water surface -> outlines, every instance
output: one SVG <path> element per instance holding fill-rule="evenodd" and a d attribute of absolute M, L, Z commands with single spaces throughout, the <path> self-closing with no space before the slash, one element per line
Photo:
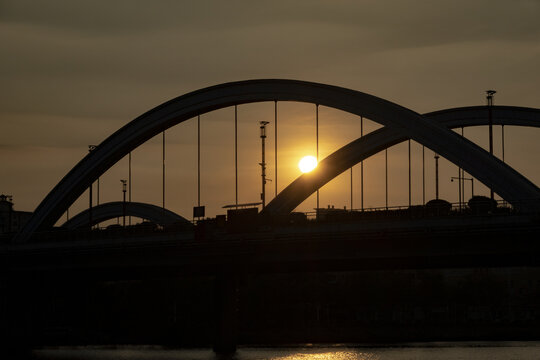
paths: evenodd
<path fill-rule="evenodd" d="M 155 347 L 128 347 L 108 348 L 98 347 L 52 348 L 33 351 L 36 359 L 63 360 L 228 360 L 474 360 L 527 360 L 540 359 L 540 342 L 491 342 L 489 343 L 434 343 L 397 345 L 386 347 L 363 347 L 351 345 L 290 347 L 263 347 L 259 348 L 253 347 L 240 348 L 233 356 L 216 355 L 209 349 L 190 349 L 172 350 Z"/>

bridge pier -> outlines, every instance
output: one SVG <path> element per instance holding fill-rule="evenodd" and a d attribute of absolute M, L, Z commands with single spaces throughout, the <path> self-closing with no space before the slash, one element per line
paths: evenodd
<path fill-rule="evenodd" d="M 36 300 L 32 291 L 32 284 L 33 276 L 24 275 L 20 276 L 8 271 L 6 277 L 0 278 L 0 359 L 5 357 L 11 359 L 26 358 L 30 355 L 30 351 L 35 342 L 34 325 L 35 310 L 31 302 Z"/>
<path fill-rule="evenodd" d="M 10 341 L 9 340 L 10 333 L 9 324 L 9 320 L 8 316 L 9 312 L 8 307 L 8 278 L 5 271 L 6 269 L 2 268 L 2 274 L 0 277 L 0 354 L 4 353 L 6 347 L 9 346 Z"/>
<path fill-rule="evenodd" d="M 226 272 L 215 276 L 214 293 L 214 305 L 215 331 L 213 347 L 213 351 L 218 354 L 228 354 L 236 352 L 238 337 L 238 321 L 239 287 L 239 278 L 237 273 Z"/>

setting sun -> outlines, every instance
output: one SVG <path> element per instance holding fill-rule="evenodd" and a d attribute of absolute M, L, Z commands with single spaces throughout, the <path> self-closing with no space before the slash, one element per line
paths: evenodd
<path fill-rule="evenodd" d="M 317 167 L 317 159 L 313 156 L 305 156 L 299 161 L 298 166 L 299 168 L 302 173 L 307 173 L 311 171 Z"/>

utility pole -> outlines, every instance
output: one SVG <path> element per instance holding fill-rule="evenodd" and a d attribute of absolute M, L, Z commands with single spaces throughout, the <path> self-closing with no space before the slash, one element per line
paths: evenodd
<path fill-rule="evenodd" d="M 262 190 L 261 195 L 262 206 L 263 210 L 265 206 L 265 187 L 267 179 L 266 178 L 266 173 L 265 150 L 266 129 L 266 125 L 270 122 L 266 121 L 260 121 L 260 134 L 262 150 L 262 161 L 258 164 L 261 165 Z"/>
<path fill-rule="evenodd" d="M 488 109 L 488 113 L 489 133 L 489 149 L 490 155 L 494 156 L 493 155 L 493 126 L 492 111 L 494 93 L 495 95 L 496 91 L 494 90 L 488 90 L 486 91 L 487 97 L 486 95 Z M 494 192 L 492 187 L 490 187 L 490 196 L 491 200 L 494 200 Z"/>

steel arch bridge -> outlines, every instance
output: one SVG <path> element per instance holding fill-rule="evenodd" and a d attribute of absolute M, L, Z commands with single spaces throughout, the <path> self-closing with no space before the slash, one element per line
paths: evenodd
<path fill-rule="evenodd" d="M 540 189 L 516 171 L 478 146 L 450 130 L 451 127 L 480 125 L 486 123 L 486 107 L 452 109 L 423 116 L 411 110 L 377 97 L 349 89 L 306 81 L 269 79 L 227 83 L 198 90 L 173 99 L 141 115 L 114 133 L 78 163 L 53 189 L 38 206 L 30 220 L 14 240 L 21 242 L 27 241 L 34 232 L 52 227 L 64 212 L 96 179 L 132 150 L 159 133 L 182 122 L 208 112 L 231 106 L 249 103 L 269 101 L 291 101 L 311 103 L 341 110 L 381 123 L 385 127 L 352 142 L 322 161 L 315 172 L 303 175 L 288 186 L 266 207 L 264 213 L 281 213 L 291 211 L 308 196 L 334 177 L 351 166 L 385 148 L 410 138 L 429 148 L 462 168 L 511 203 L 517 205 L 516 200 L 531 199 L 540 200 Z M 530 126 L 540 126 L 540 110 L 511 107 L 494 107 L 494 123 Z M 521 206 L 529 209 L 537 206 L 534 201 Z"/>

